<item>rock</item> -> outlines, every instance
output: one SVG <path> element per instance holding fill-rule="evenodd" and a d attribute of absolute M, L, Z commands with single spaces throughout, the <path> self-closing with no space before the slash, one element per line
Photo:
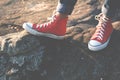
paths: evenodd
<path fill-rule="evenodd" d="M 25 80 L 29 79 L 30 80 L 34 80 L 36 77 L 36 80 L 64 80 L 80 80 L 78 79 L 86 80 L 90 80 L 88 79 L 94 80 L 98 80 L 103 79 L 108 80 L 114 80 L 112 79 L 118 80 L 120 79 L 118 75 L 120 70 L 119 65 L 120 58 L 119 53 L 120 51 L 118 41 L 119 43 L 120 34 L 118 26 L 118 23 L 113 23 L 115 29 L 113 33 L 112 38 L 108 47 L 101 51 L 97 52 L 93 52 L 88 50 L 87 45 L 88 40 L 89 42 L 90 36 L 94 33 L 95 29 L 96 28 L 89 28 L 85 30 L 81 29 L 81 27 L 76 26 L 68 28 L 64 40 L 56 40 L 44 37 L 40 37 L 31 35 L 25 31 L 23 31 L 19 33 L 12 33 L 8 35 L 2 36 L 0 40 L 2 47 L 1 46 L 2 53 L 0 57 L 0 72 L 1 70 L 0 79 L 3 80 Z M 6 44 L 9 45 L 10 43 L 7 43 L 7 39 L 10 39 L 12 49 L 10 52 L 9 50 L 9 46 L 6 46 Z M 26 48 L 20 48 L 24 46 Z M 36 43 L 40 42 L 39 43 L 39 44 Z M 4 48 L 7 47 L 8 47 L 8 48 Z"/>
<path fill-rule="evenodd" d="M 20 53 L 24 53 L 39 46 L 40 45 L 40 41 L 34 36 L 30 35 L 25 31 L 23 31 L 19 33 L 14 33 L 6 35 L 7 36 L 2 36 L 1 39 L 1 50 L 0 51 L 4 53 L 8 53 L 10 55 L 15 55 Z"/>
<path fill-rule="evenodd" d="M 4 8 L 1 7 L 0 20 L 0 27 L 1 31 L 0 42 L 0 80 L 120 80 L 120 43 L 119 45 L 120 37 L 120 20 L 116 21 L 113 23 L 114 29 L 110 42 L 106 48 L 100 51 L 96 52 L 95 52 L 88 50 L 87 44 L 90 38 L 94 32 L 95 30 L 96 23 L 94 20 L 94 16 L 98 13 L 99 13 L 103 0 L 88 0 L 82 1 L 84 0 L 78 0 L 78 3 L 73 14 L 74 15 L 71 15 L 70 19 L 74 20 L 70 22 L 69 23 L 66 34 L 63 40 L 57 40 L 44 37 L 36 36 L 34 36 L 28 33 L 24 30 L 19 32 L 13 33 L 9 33 L 9 31 L 12 32 L 15 30 L 10 31 L 10 25 L 12 29 L 16 27 L 21 28 L 21 23 L 22 23 L 31 19 L 32 22 L 40 22 L 45 21 L 44 18 L 45 17 L 54 9 L 54 5 L 48 5 L 48 7 L 46 3 L 39 4 L 41 3 L 39 1 L 43 2 L 41 1 L 51 2 L 51 0 L 45 1 L 47 0 L 33 0 L 35 1 L 27 0 L 22 0 L 22 2 L 19 1 L 21 0 L 13 0 L 14 1 L 14 5 L 13 6 L 12 0 L 8 0 L 5 2 L 1 0 L 0 6 L 4 6 Z M 41 4 L 44 8 L 37 10 L 35 10 L 37 6 L 37 8 L 41 7 Z M 116 16 L 119 20 L 119 12 L 117 12 L 115 18 Z M 46 10 L 46 8 L 51 6 L 51 10 Z M 44 13 L 47 15 L 42 16 L 40 16 L 44 14 Z M 57 1 L 52 0 L 56 3 Z M 46 13 L 43 11 L 47 11 Z M 42 18 L 42 21 L 38 21 L 41 20 Z M 52 4 L 54 4 L 53 1 Z M 113 19 L 116 20 L 116 18 Z M 10 34 L 5 34 L 8 33 Z"/>
<path fill-rule="evenodd" d="M 32 50 L 28 52 L 24 52 L 24 54 L 15 54 L 17 55 L 12 54 L 8 55 L 10 54 L 7 55 L 7 53 L 0 56 L 0 72 L 1 70 L 0 76 L 0 80 L 25 80 L 29 77 L 26 76 L 29 76 L 30 78 L 29 72 L 39 71 L 37 70 L 39 70 L 42 63 L 41 64 L 42 60 L 44 51 L 45 51 L 43 46 L 39 46 L 38 48 L 37 46 L 37 49 Z"/>

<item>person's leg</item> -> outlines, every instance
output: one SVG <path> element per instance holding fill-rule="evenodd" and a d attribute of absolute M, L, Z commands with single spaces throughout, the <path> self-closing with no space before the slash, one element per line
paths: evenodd
<path fill-rule="evenodd" d="M 101 12 L 109 18 L 112 19 L 115 15 L 118 9 L 120 9 L 120 5 L 118 0 L 105 0 L 105 1 L 102 7 Z"/>
<path fill-rule="evenodd" d="M 99 22 L 97 26 L 96 25 L 96 30 L 94 34 L 92 36 L 89 42 L 88 43 L 88 48 L 93 51 L 98 51 L 103 49 L 108 45 L 113 29 L 112 22 L 111 18 L 112 20 L 113 15 L 115 15 L 115 11 L 118 5 L 115 5 L 119 3 L 120 2 L 116 2 L 119 0 L 105 0 L 101 10 L 101 12 L 96 18 L 98 21 Z"/>
<path fill-rule="evenodd" d="M 66 26 L 68 18 L 68 14 L 69 16 L 72 12 L 74 8 L 74 6 L 77 0 L 59 0 L 58 7 L 57 5 L 56 11 L 57 11 L 50 21 L 46 23 L 40 24 L 25 23 L 23 24 L 23 28 L 29 32 L 30 33 L 34 35 L 43 36 L 44 36 L 56 39 L 62 39 L 65 34 L 66 30 Z"/>
<path fill-rule="evenodd" d="M 56 9 L 57 12 L 69 15 L 71 14 L 74 8 L 75 3 L 76 5 L 77 0 L 59 0 L 58 5 Z"/>

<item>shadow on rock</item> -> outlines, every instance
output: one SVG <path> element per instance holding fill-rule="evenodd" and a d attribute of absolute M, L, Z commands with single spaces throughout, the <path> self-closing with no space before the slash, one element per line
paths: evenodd
<path fill-rule="evenodd" d="M 116 25 L 109 44 L 108 47 L 101 51 L 97 52 L 93 52 L 89 50 L 88 51 L 87 44 L 91 36 L 94 32 L 96 28 L 89 28 L 85 30 L 77 26 L 78 27 L 69 27 L 67 30 L 64 40 L 56 40 L 44 37 L 40 37 L 31 35 L 25 31 L 23 31 L 19 33 L 13 33 L 5 36 L 1 36 L 0 40 L 1 44 L 1 54 L 4 54 L 0 56 L 0 69 L 1 73 L 0 75 L 0 79 L 5 80 L 3 79 L 12 80 L 34 80 L 36 77 L 36 80 L 105 80 L 118 80 L 120 79 L 119 75 L 120 69 L 120 65 L 119 63 L 120 59 L 119 55 L 120 51 L 119 42 L 120 36 L 119 27 Z"/>

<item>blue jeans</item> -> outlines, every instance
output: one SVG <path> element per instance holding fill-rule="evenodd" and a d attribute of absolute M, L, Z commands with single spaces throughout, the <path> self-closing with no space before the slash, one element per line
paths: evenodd
<path fill-rule="evenodd" d="M 113 17 L 118 9 L 119 7 L 120 9 L 120 5 L 119 0 L 104 0 L 104 1 L 101 11 L 102 13 L 111 18 Z M 77 1 L 78 0 L 59 0 L 58 3 L 58 5 L 56 11 L 60 12 L 61 13 L 70 15 L 72 12 Z"/>
<path fill-rule="evenodd" d="M 105 0 L 101 10 L 103 14 L 104 14 L 110 18 L 114 17 L 118 10 L 120 10 L 120 5 L 119 0 Z"/>
<path fill-rule="evenodd" d="M 75 3 L 76 5 L 77 0 L 59 0 L 58 5 L 56 11 L 57 11 L 64 14 L 70 15 L 72 12 L 74 8 Z"/>

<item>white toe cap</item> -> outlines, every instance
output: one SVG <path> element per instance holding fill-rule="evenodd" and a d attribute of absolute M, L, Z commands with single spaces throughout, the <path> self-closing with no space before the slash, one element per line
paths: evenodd
<path fill-rule="evenodd" d="M 32 28 L 32 23 L 26 22 L 28 23 L 24 23 L 23 26 L 24 30 L 26 27 Z"/>
<path fill-rule="evenodd" d="M 97 46 L 101 45 L 101 43 L 95 40 L 90 40 L 89 43 L 89 45 L 94 46 L 94 47 Z"/>

